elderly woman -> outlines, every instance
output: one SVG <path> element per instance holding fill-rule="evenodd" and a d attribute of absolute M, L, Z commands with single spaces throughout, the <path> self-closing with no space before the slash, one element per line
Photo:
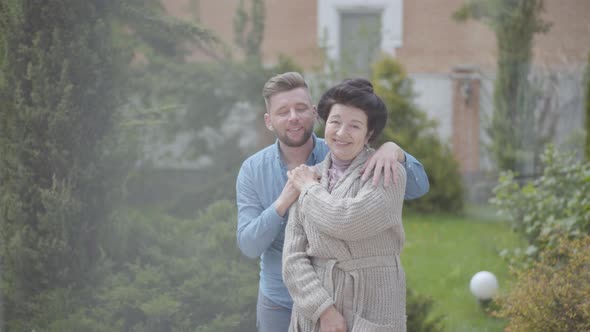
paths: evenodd
<path fill-rule="evenodd" d="M 404 232 L 401 219 L 406 177 L 404 167 L 398 164 L 397 179 L 374 186 L 370 180 L 361 180 L 361 169 L 374 150 L 367 145 L 377 138 L 385 126 L 387 111 L 383 102 L 374 92 L 370 82 L 362 79 L 343 81 L 323 94 L 318 105 L 318 114 L 325 122 L 325 138 L 331 153 L 314 169 L 304 165 L 294 169 L 288 173 L 289 180 L 301 192 L 298 200 L 290 209 L 283 254 L 283 277 L 294 303 L 289 331 L 406 331 L 406 292 L 405 277 L 399 257 L 404 241 Z"/>

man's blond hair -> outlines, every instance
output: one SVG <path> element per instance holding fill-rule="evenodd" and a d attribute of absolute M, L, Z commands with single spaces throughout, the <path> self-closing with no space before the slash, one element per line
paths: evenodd
<path fill-rule="evenodd" d="M 266 107 L 268 108 L 270 98 L 274 95 L 278 93 L 289 91 L 299 88 L 304 88 L 309 92 L 309 88 L 307 83 L 301 74 L 297 72 L 287 72 L 275 76 L 271 78 L 265 83 L 262 94 L 264 98 Z"/>

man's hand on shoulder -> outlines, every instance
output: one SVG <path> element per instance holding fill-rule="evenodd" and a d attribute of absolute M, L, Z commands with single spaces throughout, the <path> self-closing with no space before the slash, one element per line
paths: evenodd
<path fill-rule="evenodd" d="M 366 180 L 370 173 L 373 171 L 373 185 L 377 185 L 382 175 L 384 176 L 384 185 L 388 186 L 392 177 L 396 184 L 398 179 L 397 170 L 397 164 L 402 163 L 406 161 L 405 153 L 395 142 L 386 142 L 374 153 L 364 165 L 363 170 L 362 180 Z"/>

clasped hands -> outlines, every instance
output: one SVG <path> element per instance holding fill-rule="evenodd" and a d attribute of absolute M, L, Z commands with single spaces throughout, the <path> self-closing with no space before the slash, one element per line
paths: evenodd
<path fill-rule="evenodd" d="M 277 212 L 280 216 L 284 216 L 290 207 L 297 199 L 304 185 L 313 181 L 318 183 L 319 176 L 315 171 L 315 167 L 311 167 L 306 165 L 301 165 L 287 172 L 288 179 L 281 193 L 275 202 L 274 206 Z"/>
<path fill-rule="evenodd" d="M 300 192 L 306 184 L 313 183 L 318 183 L 320 179 L 320 175 L 315 171 L 315 167 L 311 167 L 303 164 L 303 165 L 298 166 L 291 170 L 287 172 L 288 181 L 292 183 L 296 190 Z"/>

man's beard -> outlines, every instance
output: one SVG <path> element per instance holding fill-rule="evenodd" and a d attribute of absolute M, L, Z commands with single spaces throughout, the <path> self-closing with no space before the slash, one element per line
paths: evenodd
<path fill-rule="evenodd" d="M 286 146 L 293 147 L 300 147 L 302 146 L 308 141 L 312 134 L 313 128 L 309 129 L 304 129 L 304 133 L 301 139 L 299 140 L 293 140 L 289 138 L 286 134 L 282 135 L 276 134 L 279 141 L 286 145 Z"/>

